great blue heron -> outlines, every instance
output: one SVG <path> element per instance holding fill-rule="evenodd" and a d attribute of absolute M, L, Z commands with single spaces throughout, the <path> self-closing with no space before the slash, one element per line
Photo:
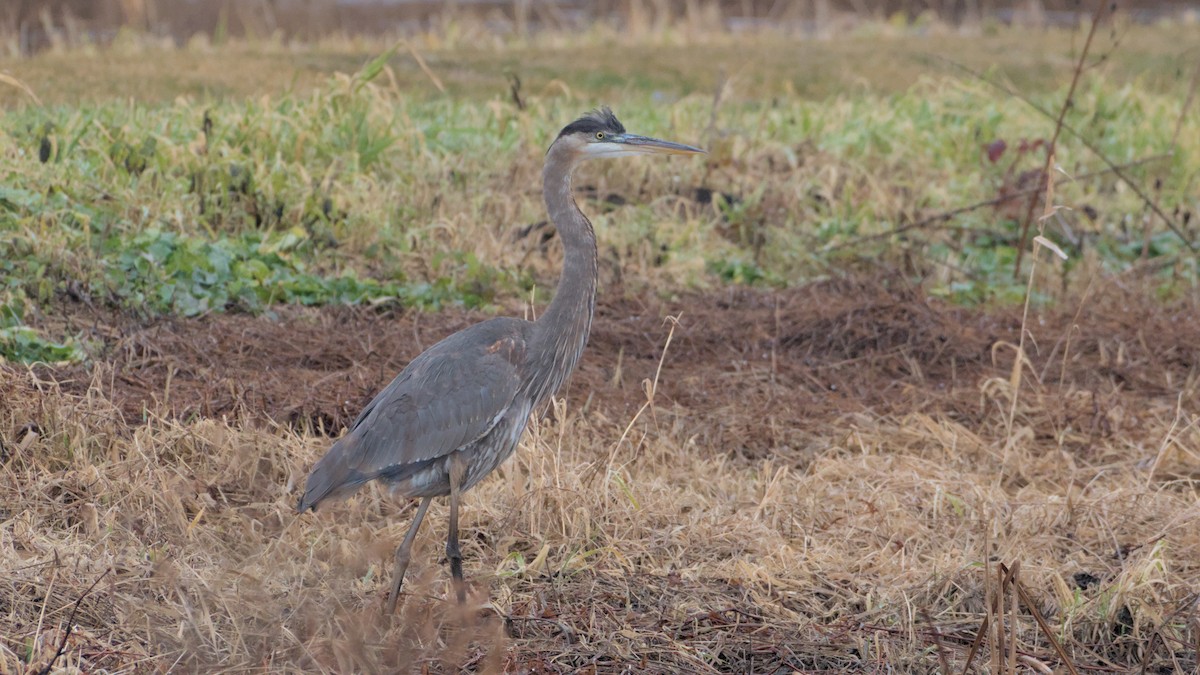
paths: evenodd
<path fill-rule="evenodd" d="M 446 553 L 460 604 L 465 597 L 458 529 L 459 497 L 512 455 L 533 411 L 549 400 L 573 372 L 585 346 L 593 317 L 597 279 L 597 246 L 592 226 L 573 200 L 571 172 L 585 159 L 652 154 L 688 154 L 704 152 L 695 147 L 629 134 L 608 108 L 584 115 L 564 128 L 547 152 L 543 173 L 544 201 L 564 247 L 563 271 L 550 306 L 535 322 L 499 317 L 471 326 L 440 341 L 414 359 L 360 414 L 348 431 L 312 469 L 297 511 L 313 509 L 326 498 L 349 495 L 370 480 L 378 479 L 389 484 L 395 495 L 421 499 L 410 527 L 397 551 L 387 612 L 394 611 L 415 536 L 433 497 L 450 495 L 450 510 Z"/>

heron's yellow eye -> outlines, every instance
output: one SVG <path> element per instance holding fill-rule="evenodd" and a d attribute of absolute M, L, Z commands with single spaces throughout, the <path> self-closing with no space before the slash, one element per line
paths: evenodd
<path fill-rule="evenodd" d="M 602 140 L 606 137 L 605 136 L 604 132 L 600 131 L 595 134 L 595 138 L 598 140 Z"/>

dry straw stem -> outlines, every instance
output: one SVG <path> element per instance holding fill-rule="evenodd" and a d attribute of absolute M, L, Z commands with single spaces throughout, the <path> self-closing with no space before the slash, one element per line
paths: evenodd
<path fill-rule="evenodd" d="M 1044 237 L 1044 223 L 1059 207 L 1054 204 L 1054 173 L 1048 170 L 1043 173 L 1045 177 L 1045 212 L 1039 222 L 1039 234 L 1034 241 L 1033 261 L 1029 273 L 1022 312 L 1021 331 L 1016 350 L 1017 356 L 1014 361 L 1009 380 L 1012 393 L 1012 400 L 1009 413 L 1010 426 L 1015 416 L 1023 374 L 1026 365 L 1032 365 L 1027 357 L 1026 342 L 1029 310 L 1033 292 L 1037 266 L 1037 252 L 1044 242 L 1050 243 L 1051 250 L 1055 251 L 1061 258 L 1065 259 L 1065 255 L 1059 248 Z M 1047 156 L 1047 167 L 1054 167 L 1055 154 L 1051 150 Z"/>
<path fill-rule="evenodd" d="M 1060 207 L 1054 204 L 1055 177 L 1058 139 L 1064 127 L 1064 121 L 1067 113 L 1074 105 L 1074 95 L 1079 82 L 1098 26 L 1108 7 L 1106 1 L 1097 3 L 1087 35 L 1077 60 L 1068 91 L 1058 113 L 1053 133 L 1046 149 L 1046 158 L 1041 174 L 1045 182 L 1043 214 L 1038 223 L 1039 234 L 1033 240 L 1033 259 L 1029 273 L 1022 312 L 1021 331 L 1010 379 L 1012 398 L 1009 414 L 1010 429 L 1016 413 L 1023 371 L 1028 361 L 1026 354 L 1027 321 L 1033 292 L 1037 266 L 1037 253 L 1040 247 L 1047 246 L 1063 260 L 1067 257 L 1059 247 L 1045 237 L 1045 221 L 1052 217 Z M 1022 259 L 1035 206 L 1040 192 L 1030 196 L 1021 229 L 1014 269 L 1014 276 L 1019 277 Z"/>
<path fill-rule="evenodd" d="M 0 82 L 9 85 L 18 89 L 31 99 L 36 105 L 41 106 L 42 102 L 33 90 L 23 81 L 5 72 L 0 72 Z"/>
<path fill-rule="evenodd" d="M 588 357 L 562 404 L 525 439 L 513 460 L 467 495 L 462 523 L 468 572 L 476 596 L 490 599 L 499 618 L 464 618 L 453 610 L 438 536 L 418 537 L 403 613 L 393 623 L 380 618 L 392 548 L 407 526 L 406 510 L 373 488 L 312 518 L 294 518 L 294 490 L 329 438 L 260 416 L 289 390 L 317 405 L 318 418 L 377 388 L 420 342 L 474 317 L 283 312 L 275 330 L 246 317 L 212 317 L 178 325 L 115 330 L 136 345 L 154 335 L 161 352 L 179 355 L 167 409 L 146 396 L 132 416 L 136 382 L 167 377 L 131 350 L 132 365 L 70 371 L 0 369 L 0 440 L 6 450 L 0 485 L 0 601 L 8 610 L 0 636 L 0 669 L 17 670 L 53 657 L 72 607 L 80 604 L 61 663 L 88 669 L 286 670 L 327 671 L 464 668 L 676 672 L 938 668 L 937 639 L 954 671 L 964 667 L 971 635 L 987 612 L 979 551 L 1018 561 L 1029 598 L 1005 629 L 1018 654 L 1059 669 L 1066 666 L 1027 609 L 1033 602 L 1077 666 L 1110 663 L 1137 667 L 1152 635 L 1161 634 L 1150 663 L 1194 667 L 1195 625 L 1179 620 L 1200 581 L 1194 409 L 1166 386 L 1196 388 L 1194 344 L 1169 331 L 1200 335 L 1193 306 L 1165 311 L 1107 289 L 1093 297 L 1062 385 L 1026 383 L 1011 422 L 1006 378 L 987 361 L 988 333 L 1016 342 L 1020 315 L 966 312 L 866 283 L 839 282 L 776 295 L 692 296 L 670 306 L 601 305 Z M 589 469 L 605 463 L 636 410 L 637 389 L 613 384 L 609 369 L 621 348 L 628 383 L 657 379 L 653 417 L 643 414 L 630 429 L 617 480 L 586 482 Z M 228 377 L 258 383 L 240 394 L 228 417 L 175 414 L 198 401 L 193 379 L 220 390 Z M 1149 484 L 1145 475 L 1177 418 L 1172 437 L 1180 452 L 1164 456 Z M 1075 317 L 1031 311 L 1030 318 L 1054 331 Z M 278 367 L 303 355 L 314 365 L 276 381 Z M 667 351 L 660 317 L 684 310 Z M 231 333 L 272 347 L 260 351 L 213 339 Z M 108 568 L 112 573 L 89 595 L 85 589 Z M 1104 373 L 1146 373 L 1145 383 Z M 445 505 L 434 504 L 430 522 L 446 518 Z"/>

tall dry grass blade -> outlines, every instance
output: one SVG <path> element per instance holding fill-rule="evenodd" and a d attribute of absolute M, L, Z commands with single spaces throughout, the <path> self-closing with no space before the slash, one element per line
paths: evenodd
<path fill-rule="evenodd" d="M 927 607 L 923 607 L 921 612 L 933 635 L 938 658 L 939 665 L 942 675 L 950 675 L 951 672 L 947 654 L 942 639 L 941 633 L 932 619 Z"/>
<path fill-rule="evenodd" d="M 1196 593 L 1191 595 L 1169 619 L 1173 619 L 1180 612 L 1185 608 L 1188 610 L 1186 619 L 1183 625 L 1191 627 L 1193 637 L 1192 652 L 1200 661 L 1200 614 L 1197 613 L 1200 608 L 1200 593 Z"/>
<path fill-rule="evenodd" d="M 1017 347 L 1018 357 L 1014 365 L 1011 383 L 1013 387 L 1012 396 L 1008 419 L 1008 426 L 1010 433 L 1014 423 L 1019 397 L 1021 378 L 1021 364 L 1026 361 L 1025 350 L 1029 312 L 1036 275 L 1037 265 L 1037 252 L 1041 245 L 1039 241 L 1035 238 L 1031 262 L 1022 310 L 1020 335 Z M 1048 216 L 1053 213 L 1055 208 L 1053 204 L 1055 180 L 1053 171 L 1047 169 L 1044 173 L 1046 183 L 1044 216 Z M 1052 147 L 1047 156 L 1047 166 L 1054 167 L 1055 152 Z M 1039 235 L 1044 235 L 1045 218 L 1039 220 Z"/>
<path fill-rule="evenodd" d="M 44 624 L 45 615 L 49 602 L 43 601 L 40 609 L 36 628 L 34 634 L 38 636 L 42 635 Z M 51 576 L 43 597 L 47 598 L 51 597 L 58 574 L 58 565 L 51 569 Z M 47 670 L 52 666 L 57 657 L 54 657 L 47 666 Z"/>
<path fill-rule="evenodd" d="M 1034 242 L 1049 250 L 1062 260 L 1065 261 L 1069 259 L 1067 254 L 1055 243 L 1043 235 L 1038 235 L 1034 237 Z"/>
<path fill-rule="evenodd" d="M 1060 359 L 1060 376 L 1057 387 L 1061 388 L 1065 387 L 1067 369 L 1070 358 L 1072 336 L 1079 328 L 1080 318 L 1094 287 L 1096 275 L 1089 276 L 1088 282 L 1078 303 L 1075 313 L 1063 339 L 1064 343 L 1063 353 Z M 1043 370 L 1040 380 L 1045 381 L 1047 373 Z M 1047 361 L 1046 368 L 1049 368 L 1051 361 Z"/>
<path fill-rule="evenodd" d="M 1010 604 L 1009 611 L 1010 623 L 1009 630 L 1010 636 L 1009 643 L 1009 649 L 1007 657 L 1010 675 L 1016 675 L 1017 657 L 1018 623 L 1018 600 L 1017 593 L 1010 593 Z M 1020 561 L 1016 559 L 1011 566 L 1009 576 L 1011 580 L 1010 587 L 1016 582 L 1019 573 Z"/>
<path fill-rule="evenodd" d="M 992 599 L 992 611 L 994 618 L 992 625 L 993 630 L 990 657 L 992 672 L 999 673 L 1004 673 L 1005 665 L 1007 631 L 1005 617 L 1005 594 L 1007 586 L 1006 568 L 1003 563 L 999 563 L 996 568 L 996 579 L 995 592 Z"/>
<path fill-rule="evenodd" d="M 78 596 L 70 614 L 67 619 L 63 634 L 56 652 L 50 660 L 42 669 L 38 671 L 38 675 L 50 675 L 54 665 L 63 654 L 75 625 L 75 618 L 82 602 L 112 570 L 108 568 L 88 587 Z"/>
<path fill-rule="evenodd" d="M 985 612 L 984 616 L 976 632 L 968 651 L 967 658 L 960 675 L 966 675 L 970 672 L 973 661 L 983 641 L 985 635 L 989 629 L 990 621 L 990 613 Z"/>
<path fill-rule="evenodd" d="M 982 522 L 984 528 L 983 545 L 984 581 L 984 599 L 985 614 L 971 647 L 963 673 L 965 675 L 970 667 L 977 650 L 981 645 L 986 634 L 990 642 L 990 627 L 995 621 L 993 609 L 996 590 L 992 582 L 991 551 L 991 530 L 992 514 L 989 510 Z"/>
<path fill-rule="evenodd" d="M 633 427 L 647 409 L 653 411 L 654 399 L 665 358 L 669 349 L 679 317 L 675 316 L 667 316 L 664 322 L 671 324 L 652 380 L 643 381 L 643 389 L 646 399 L 625 427 L 621 435 L 611 449 L 605 467 L 605 476 L 611 476 L 617 454 Z M 588 477 L 588 481 L 594 478 L 595 473 Z"/>
<path fill-rule="evenodd" d="M 1067 669 L 1070 675 L 1078 675 L 1078 672 L 1070 657 L 1060 643 L 1038 608 L 1029 596 L 1026 590 L 1019 580 L 1014 579 L 1014 586 L 1021 600 L 1036 622 L 1056 653 Z"/>
<path fill-rule="evenodd" d="M 406 41 L 405 45 L 410 54 L 424 74 L 428 77 L 440 93 L 445 93 L 446 89 L 444 85 L 428 66 L 425 60 L 422 56 L 411 43 Z"/>
<path fill-rule="evenodd" d="M 6 73 L 0 72 L 0 83 L 4 83 L 14 87 L 20 90 L 28 96 L 39 106 L 43 105 L 40 99 L 29 86 L 19 79 Z"/>
<path fill-rule="evenodd" d="M 1152 632 L 1149 643 L 1146 646 L 1142 655 L 1140 670 L 1140 675 L 1147 675 L 1150 660 L 1160 640 L 1160 635 L 1157 629 Z"/>
<path fill-rule="evenodd" d="M 1183 429 L 1176 433 L 1178 427 L 1181 420 L 1186 414 L 1183 408 L 1183 393 L 1181 392 L 1177 397 L 1176 409 L 1174 419 L 1165 434 L 1160 444 L 1154 460 L 1147 474 L 1146 482 L 1147 490 L 1153 486 L 1154 478 L 1162 464 L 1169 455 L 1175 440 L 1185 434 L 1200 422 L 1200 416 L 1191 419 Z"/>

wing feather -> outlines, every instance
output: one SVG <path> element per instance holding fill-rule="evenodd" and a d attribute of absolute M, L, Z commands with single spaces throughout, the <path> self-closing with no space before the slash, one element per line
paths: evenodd
<path fill-rule="evenodd" d="M 404 475 L 406 465 L 421 466 L 465 446 L 485 435 L 504 415 L 521 389 L 528 322 L 500 317 L 453 334 L 422 353 L 366 406 L 347 432 L 311 470 L 299 508 L 301 513 L 326 498 L 352 492 L 364 483 L 382 475 Z"/>

